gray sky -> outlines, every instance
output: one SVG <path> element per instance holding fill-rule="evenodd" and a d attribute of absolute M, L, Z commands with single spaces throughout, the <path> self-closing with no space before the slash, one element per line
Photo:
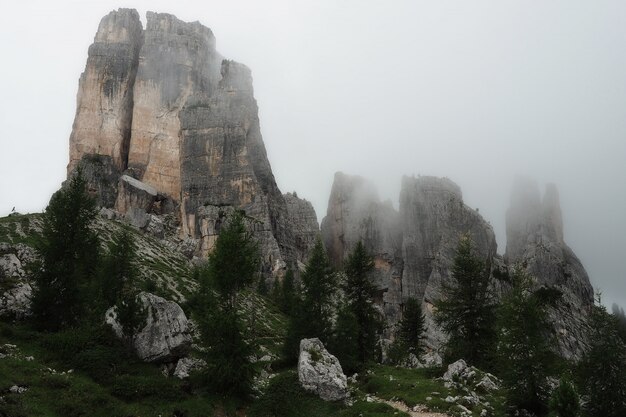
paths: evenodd
<path fill-rule="evenodd" d="M 14 205 L 19 212 L 41 211 L 64 178 L 78 81 L 101 16 L 118 7 L 136 7 L 144 19 L 147 10 L 171 13 L 186 21 L 198 20 L 213 30 L 221 54 L 246 64 L 252 69 L 263 135 L 277 183 L 283 192 L 294 191 L 313 202 L 320 219 L 324 216 L 335 170 L 369 177 L 377 184 L 381 197 L 391 199 L 397 208 L 401 174 L 448 176 L 462 187 L 466 203 L 477 208 L 496 230 L 500 253 L 505 248 L 505 216 L 512 179 L 519 174 L 558 184 L 567 240 L 589 272 L 594 286 L 602 289 L 606 303 L 617 302 L 626 307 L 626 65 L 626 1 L 504 1 L 366 1 L 362 0 L 192 1 L 128 1 L 42 0 L 9 3 L 0 15 L 1 56 L 0 77 L 0 215 L 7 215 Z"/>

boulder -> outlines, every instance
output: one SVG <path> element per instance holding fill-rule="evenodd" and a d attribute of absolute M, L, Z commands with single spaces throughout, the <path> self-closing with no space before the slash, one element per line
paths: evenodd
<path fill-rule="evenodd" d="M 132 345 L 138 357 L 147 362 L 172 362 L 183 356 L 190 350 L 192 340 L 189 323 L 182 308 L 176 303 L 147 292 L 141 292 L 139 297 L 145 309 L 146 317 L 145 326 L 132 337 Z M 116 308 L 112 307 L 105 313 L 105 319 L 120 339 L 124 337 L 121 326 L 117 320 Z"/>
<path fill-rule="evenodd" d="M 174 376 L 180 379 L 187 379 L 192 371 L 199 370 L 205 368 L 207 364 L 204 360 L 197 358 L 185 357 L 178 360 L 176 367 L 173 373 Z"/>
<path fill-rule="evenodd" d="M 298 370 L 299 382 L 304 389 L 317 395 L 322 399 L 326 401 L 337 401 L 342 400 L 348 397 L 347 379 L 337 358 L 329 353 L 324 347 L 320 340 L 316 338 L 304 339 L 300 341 L 300 353 L 298 363 Z"/>
<path fill-rule="evenodd" d="M 25 269 L 26 264 L 33 261 L 35 258 L 34 251 L 28 246 L 21 244 L 12 244 L 2 243 L 0 246 L 0 316 L 9 317 L 17 319 L 23 319 L 31 314 L 31 306 L 32 286 L 26 274 Z"/>

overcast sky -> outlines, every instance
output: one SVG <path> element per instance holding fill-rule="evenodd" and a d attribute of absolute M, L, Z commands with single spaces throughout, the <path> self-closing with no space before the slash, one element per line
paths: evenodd
<path fill-rule="evenodd" d="M 461 186 L 466 203 L 475 208 L 495 227 L 501 254 L 505 248 L 505 216 L 512 180 L 519 174 L 558 184 L 567 240 L 587 268 L 594 286 L 603 290 L 605 302 L 626 305 L 626 1 L 504 1 L 367 1 L 361 0 L 203 1 L 14 1 L 4 6 L 0 18 L 0 128 L 0 216 L 7 215 L 14 206 L 18 212 L 40 212 L 63 180 L 68 159 L 68 142 L 74 115 L 78 80 L 101 17 L 117 7 L 136 7 L 145 23 L 145 11 L 169 12 L 186 21 L 197 20 L 214 30 L 219 51 L 226 57 L 242 62 L 252 69 L 263 135 L 277 183 L 283 192 L 294 191 L 314 204 L 319 220 L 324 216 L 334 173 L 339 170 L 368 177 L 376 183 L 382 197 L 391 199 L 397 208 L 401 175 L 446 175 Z"/>

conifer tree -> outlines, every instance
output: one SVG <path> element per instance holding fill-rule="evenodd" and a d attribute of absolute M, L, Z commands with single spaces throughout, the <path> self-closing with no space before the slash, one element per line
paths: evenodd
<path fill-rule="evenodd" d="M 399 324 L 398 337 L 406 347 L 408 353 L 413 353 L 418 358 L 423 354 L 424 348 L 423 342 L 425 329 L 425 320 L 423 312 L 422 313 L 421 303 L 414 298 L 409 298 L 404 306 L 403 315 L 402 319 Z"/>
<path fill-rule="evenodd" d="M 230 395 L 245 397 L 250 393 L 254 374 L 254 367 L 249 358 L 254 353 L 254 346 L 246 340 L 244 333 L 245 329 L 239 313 L 236 308 L 236 299 L 241 290 L 253 283 L 259 264 L 259 256 L 257 244 L 246 230 L 241 212 L 236 212 L 219 235 L 214 250 L 210 255 L 207 267 L 199 270 L 200 287 L 196 302 L 198 319 L 202 341 L 209 347 L 206 356 L 208 365 L 204 374 L 207 384 L 215 391 Z"/>
<path fill-rule="evenodd" d="M 369 361 L 375 359 L 378 337 L 382 329 L 382 325 L 379 315 L 374 307 L 374 302 L 377 291 L 377 287 L 371 280 L 370 272 L 374 269 L 374 258 L 368 254 L 362 242 L 360 240 L 346 261 L 345 268 L 345 280 L 343 284 L 347 305 L 356 320 L 357 327 L 356 352 L 359 363 L 364 364 Z"/>
<path fill-rule="evenodd" d="M 301 298 L 294 298 L 293 316 L 290 322 L 284 346 L 285 359 L 289 362 L 293 362 L 297 357 L 300 339 L 316 337 L 326 344 L 330 339 L 332 328 L 331 318 L 332 314 L 332 298 L 336 290 L 336 278 L 332 269 L 321 240 L 318 238 L 302 276 L 302 293 Z"/>
<path fill-rule="evenodd" d="M 580 398 L 572 382 L 567 378 L 561 378 L 558 387 L 553 392 L 550 401 L 550 417 L 580 417 Z"/>
<path fill-rule="evenodd" d="M 591 313 L 589 341 L 591 346 L 583 358 L 581 365 L 584 393 L 588 398 L 585 408 L 588 417 L 617 417 L 626 415 L 626 347 L 619 334 L 618 325 L 616 317 L 608 313 L 602 303 L 599 295 Z"/>
<path fill-rule="evenodd" d="M 358 320 L 351 308 L 345 304 L 338 312 L 334 333 L 330 344 L 329 349 L 339 360 L 345 373 L 349 374 L 360 371 L 364 367 L 359 355 L 359 350 L 358 350 L 360 331 Z"/>
<path fill-rule="evenodd" d="M 495 339 L 494 320 L 495 306 L 489 288 L 490 279 L 489 268 L 473 252 L 472 241 L 468 234 L 460 238 L 452 270 L 451 282 L 443 282 L 442 287 L 443 298 L 435 302 L 436 309 L 435 320 L 450 337 L 446 347 L 446 360 L 453 361 L 462 358 L 473 365 L 488 369 L 491 364 L 492 350 Z"/>
<path fill-rule="evenodd" d="M 498 334 L 497 351 L 499 375 L 502 379 L 507 389 L 507 401 L 511 406 L 541 415 L 547 410 L 548 390 L 546 378 L 550 375 L 556 362 L 555 354 L 549 348 L 552 342 L 548 337 L 550 333 L 546 315 L 547 302 L 541 291 L 533 291 L 534 279 L 518 266 L 515 270 L 511 279 L 512 287 L 509 293 L 503 299 L 498 311 Z"/>
<path fill-rule="evenodd" d="M 138 272 L 136 261 L 136 250 L 132 234 L 128 229 L 124 228 L 114 236 L 107 255 L 104 259 L 100 280 L 102 297 L 105 303 L 104 308 L 115 306 L 118 320 L 127 339 L 131 341 L 132 337 L 145 323 L 145 311 L 141 302 L 138 298 L 139 292 L 137 288 Z"/>
<path fill-rule="evenodd" d="M 41 261 L 34 275 L 35 284 L 32 301 L 33 318 L 41 329 L 54 330 L 75 324 L 84 313 L 89 298 L 85 294 L 93 289 L 95 274 L 98 262 L 99 245 L 97 235 L 90 227 L 96 216 L 96 204 L 87 192 L 86 182 L 79 170 L 70 180 L 68 185 L 55 193 L 52 197 L 44 213 L 41 238 L 35 248 Z"/>

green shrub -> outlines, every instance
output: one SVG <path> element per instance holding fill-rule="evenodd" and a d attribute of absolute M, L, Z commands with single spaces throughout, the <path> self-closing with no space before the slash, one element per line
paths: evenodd
<path fill-rule="evenodd" d="M 183 393 L 177 380 L 170 379 L 157 375 L 144 376 L 124 375 L 116 378 L 112 383 L 110 391 L 113 396 L 128 402 L 153 397 L 162 400 L 180 400 Z"/>

